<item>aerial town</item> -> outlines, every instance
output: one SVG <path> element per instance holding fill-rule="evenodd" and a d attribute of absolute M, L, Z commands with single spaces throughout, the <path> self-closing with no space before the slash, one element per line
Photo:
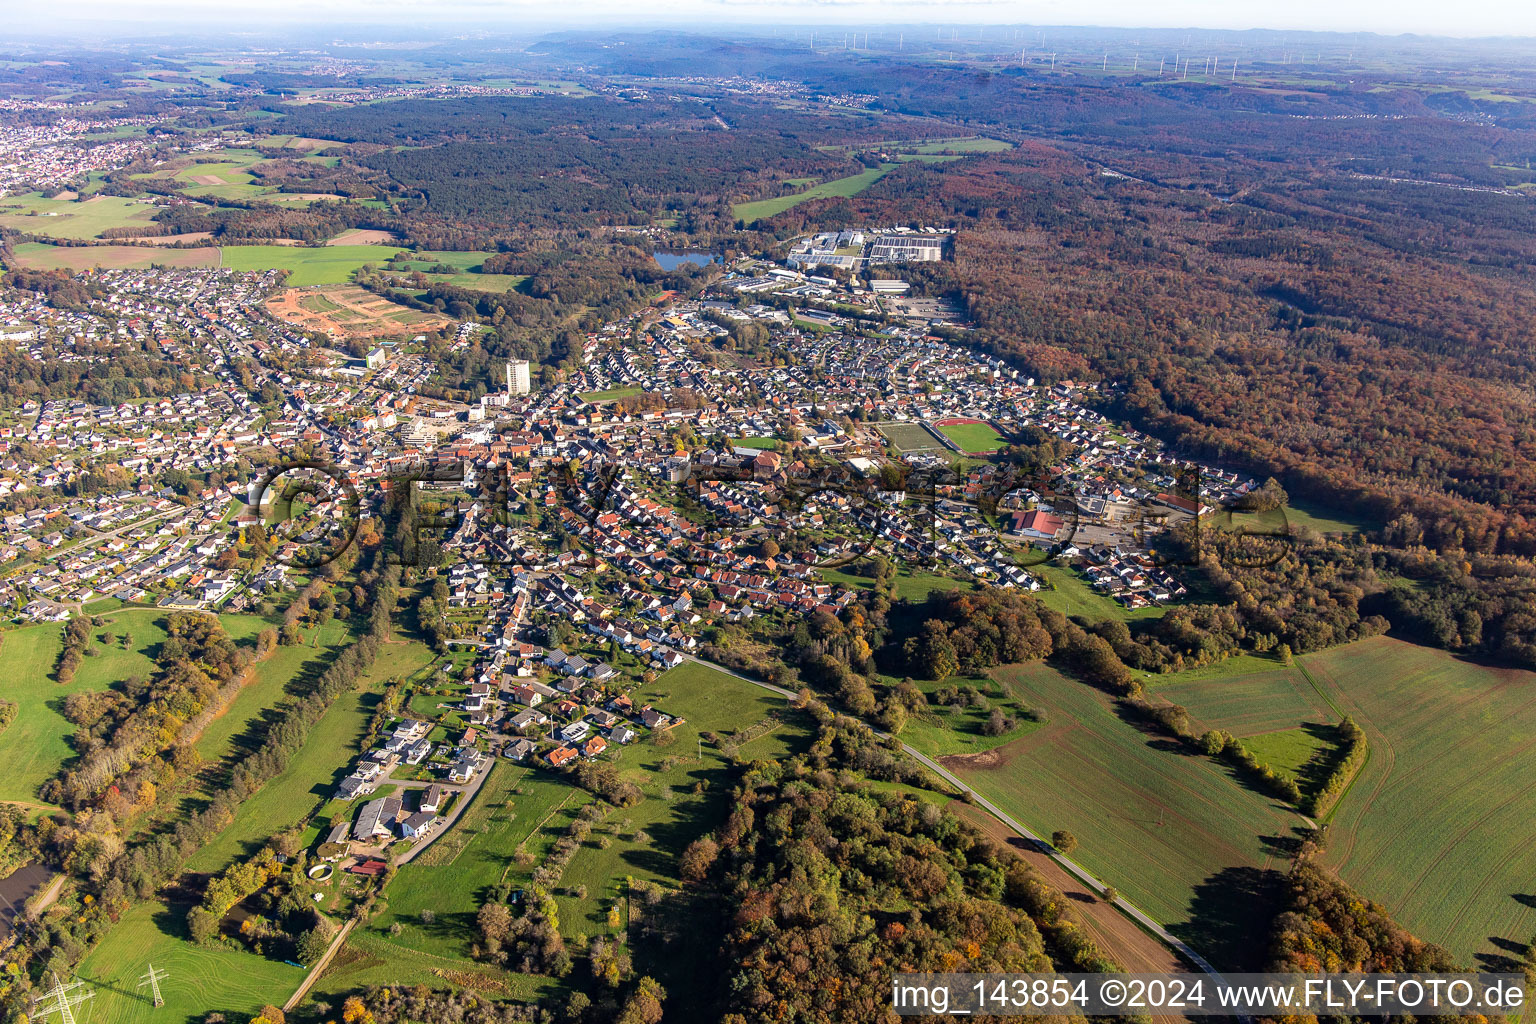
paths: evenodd
<path fill-rule="evenodd" d="M 625 11 L 640 26 L 541 28 L 593 12 L 509 14 L 499 4 L 334 1 L 166 16 L 181 0 L 8 11 L 0 116 L 0 1020 L 45 1024 L 880 1024 L 902 1016 L 1116 1018 L 1130 1008 L 1056 993 L 1148 977 L 1164 990 L 1251 975 L 1496 978 L 1478 1007 L 1348 1007 L 1345 1016 L 1517 1021 L 1506 995 L 1536 985 L 1531 671 L 1536 669 L 1536 420 L 1529 411 L 1536 124 L 1529 41 L 1458 7 L 1455 38 L 1351 32 L 965 24 L 909 24 L 856 0 L 803 25 L 779 8 L 752 26 Z M 1221 1005 L 1241 1021 L 1322 1019 L 1341 1007 L 1243 998 Z M 987 1003 L 1029 977 L 1050 985 L 1050 1006 Z M 1188 1007 L 1137 1003 L 1137 1019 L 1182 1020 Z"/>

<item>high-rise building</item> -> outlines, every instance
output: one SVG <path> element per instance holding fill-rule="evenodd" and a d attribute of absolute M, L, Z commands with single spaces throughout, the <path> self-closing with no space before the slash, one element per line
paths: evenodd
<path fill-rule="evenodd" d="M 509 395 L 518 395 L 530 393 L 531 387 L 530 364 L 528 360 L 509 360 L 506 367 L 507 383 L 507 390 Z"/>

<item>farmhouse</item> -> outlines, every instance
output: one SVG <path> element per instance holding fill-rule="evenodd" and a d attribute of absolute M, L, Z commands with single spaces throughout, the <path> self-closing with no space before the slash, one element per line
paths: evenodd
<path fill-rule="evenodd" d="M 401 810 L 401 801 L 398 797 L 388 796 L 371 801 L 363 806 L 353 830 L 353 838 L 360 842 L 370 842 L 378 838 L 394 838 L 393 826 Z"/>

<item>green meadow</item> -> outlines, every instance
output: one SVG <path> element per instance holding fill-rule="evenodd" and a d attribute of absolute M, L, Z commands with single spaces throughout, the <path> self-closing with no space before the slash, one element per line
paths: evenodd
<path fill-rule="evenodd" d="M 21 232 L 50 237 L 83 240 L 98 238 L 103 230 L 124 227 L 150 227 L 159 208 L 133 199 L 115 196 L 97 196 L 76 200 L 45 199 L 40 192 L 0 199 L 0 226 Z"/>
<path fill-rule="evenodd" d="M 220 249 L 222 266 L 241 271 L 258 271 L 274 269 L 291 271 L 287 284 L 294 287 L 347 283 L 354 272 L 367 263 L 382 263 L 401 249 L 398 245 L 287 246 L 278 245 L 251 245 L 247 246 L 227 246 Z"/>
<path fill-rule="evenodd" d="M 62 623 L 43 623 L 0 632 L 0 653 L 8 669 L 0 683 L 0 698 L 18 704 L 17 718 L 0 735 L 0 762 L 8 766 L 0 775 L 0 800 L 39 806 L 37 790 L 75 754 L 68 741 L 75 727 L 63 717 L 63 700 L 72 693 L 103 690 L 134 675 L 149 677 L 154 671 L 154 655 L 166 635 L 163 628 L 164 613 L 154 609 L 128 608 L 103 615 L 107 625 L 95 631 L 90 651 L 70 684 L 58 684 L 53 675 L 62 644 Z M 250 637 L 267 623 L 255 616 L 224 615 L 220 620 L 235 639 Z M 219 718 L 207 731 L 217 734 L 223 720 Z M 110 633 L 114 642 L 106 644 L 101 638 Z"/>
<path fill-rule="evenodd" d="M 867 169 L 857 174 L 821 183 L 801 192 L 783 196 L 737 204 L 733 208 L 733 214 L 737 221 L 749 224 L 761 219 L 773 216 L 804 202 L 817 199 L 833 197 L 851 197 L 866 189 L 899 165 L 895 163 L 883 163 L 877 168 Z"/>
<path fill-rule="evenodd" d="M 1304 821 L 1293 811 L 1250 790 L 1212 759 L 1166 749 L 1167 739 L 1123 718 L 1109 696 L 1042 663 L 1001 667 L 992 673 L 1022 704 L 1044 710 L 1048 722 L 983 755 L 946 759 L 948 769 L 1039 835 L 1066 828 L 1080 840 L 1073 858 L 1222 967 L 1242 966 L 1252 950 L 1244 922 L 1268 912 L 1256 901 L 1253 882 L 1269 869 L 1284 870 L 1286 860 L 1265 837 L 1289 838 Z"/>

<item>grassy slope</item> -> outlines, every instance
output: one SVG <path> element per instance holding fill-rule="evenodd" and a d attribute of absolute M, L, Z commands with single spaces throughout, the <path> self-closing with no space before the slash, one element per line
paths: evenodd
<path fill-rule="evenodd" d="M 287 284 L 294 287 L 344 283 L 350 280 L 351 273 L 367 263 L 382 263 L 402 248 L 397 245 L 363 245 L 310 247 L 270 245 L 225 246 L 220 250 L 222 266 L 243 271 L 254 271 L 270 269 L 287 269 L 291 271 Z"/>
<path fill-rule="evenodd" d="M 1094 589 L 1081 577 L 1069 569 L 1048 563 L 1030 566 L 1028 570 L 1051 584 L 1054 589 L 1042 590 L 1035 595 L 1047 606 L 1068 615 L 1082 615 L 1093 621 L 1116 619 L 1127 621 L 1161 617 L 1165 609 L 1155 606 L 1138 609 L 1129 609 Z"/>
<path fill-rule="evenodd" d="M 1536 846 L 1529 841 L 1531 820 L 1536 813 L 1536 685 L 1532 673 L 1491 668 L 1462 661 L 1446 653 L 1382 637 L 1300 659 L 1319 686 L 1364 728 L 1370 741 L 1370 757 L 1333 817 L 1328 855 L 1346 881 L 1385 906 L 1417 936 L 1444 945 L 1471 967 L 1487 967 L 1501 952 L 1497 942 L 1526 942 L 1536 927 L 1536 905 L 1529 898 L 1536 873 Z"/>
<path fill-rule="evenodd" d="M 69 685 L 59 685 L 52 675 L 62 643 L 62 624 L 40 624 L 0 633 L 0 651 L 8 670 L 0 681 L 0 697 L 18 703 L 17 719 L 0 735 L 0 762 L 7 766 L 0 774 L 0 800 L 33 803 L 37 801 L 37 789 L 74 754 L 67 741 L 74 728 L 62 715 L 63 699 L 73 693 L 104 689 L 133 675 L 150 676 L 154 669 L 153 655 L 164 638 L 163 613 L 152 609 L 123 609 L 104 616 L 109 625 L 95 632 L 94 655 L 87 657 Z M 237 639 L 251 635 L 265 623 L 255 616 L 220 616 L 227 630 Z M 99 642 L 102 633 L 113 632 L 115 641 L 110 647 Z M 132 648 L 124 649 L 121 645 L 126 635 L 132 635 Z"/>
<path fill-rule="evenodd" d="M 1169 753 L 1162 738 L 1142 732 L 1118 717 L 1105 695 L 1042 664 L 1001 668 L 994 675 L 1014 688 L 1024 703 L 1045 709 L 1050 723 L 998 750 L 1003 764 L 980 768 L 950 761 L 950 767 L 963 779 L 1029 827 L 1045 834 L 1062 827 L 1074 833 L 1081 844 L 1074 857 L 1221 966 L 1252 950 L 1241 925 L 1256 912 L 1250 889 L 1262 869 L 1283 866 L 1263 845 L 1260 836 L 1287 836 L 1302 819 L 1277 803 L 1245 789 L 1223 769 L 1205 758 Z"/>
<path fill-rule="evenodd" d="M 270 1002 L 280 1005 L 302 980 L 302 969 L 232 949 L 200 947 L 184 938 L 185 907 L 153 900 L 130 909 L 82 964 L 77 976 L 97 991 L 86 1019 L 91 1024 L 185 1024 L 203 1019 L 214 1008 L 240 1019 Z M 167 1006 L 155 1010 L 136 984 L 151 962 L 170 976 L 162 985 Z"/>
<path fill-rule="evenodd" d="M 149 225 L 157 209 L 124 197 L 104 196 L 85 201 L 44 199 L 39 192 L 0 200 L 0 226 L 24 232 L 52 237 L 83 240 L 96 238 L 107 228 Z M 41 216 L 27 216 L 34 211 Z"/>
<path fill-rule="evenodd" d="M 786 196 L 738 204 L 733 207 L 733 215 L 738 220 L 749 224 L 758 219 L 770 217 L 801 203 L 820 198 L 853 196 L 869 187 L 898 165 L 894 163 L 883 163 L 877 168 L 867 169 L 860 173 L 822 183 L 804 191 Z"/>

